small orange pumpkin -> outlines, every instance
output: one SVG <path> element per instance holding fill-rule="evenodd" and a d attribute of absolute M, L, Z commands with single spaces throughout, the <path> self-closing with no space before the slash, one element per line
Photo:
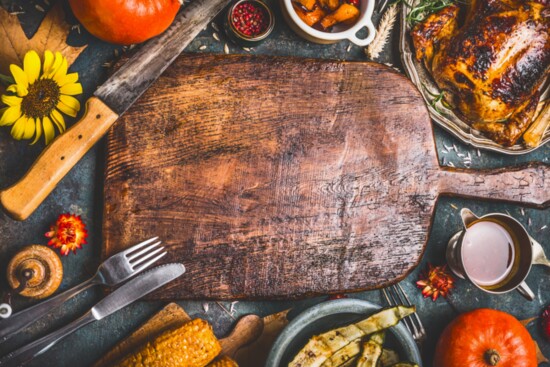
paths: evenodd
<path fill-rule="evenodd" d="M 445 329 L 437 344 L 434 362 L 434 366 L 443 367 L 537 367 L 536 347 L 534 342 L 526 328 L 514 317 L 504 312 L 490 309 L 478 309 L 459 316 Z"/>
<path fill-rule="evenodd" d="M 68 0 L 75 16 L 90 33 L 103 40 L 111 43 L 125 45 L 140 43 L 161 33 L 168 28 L 174 19 L 181 5 L 179 0 Z"/>

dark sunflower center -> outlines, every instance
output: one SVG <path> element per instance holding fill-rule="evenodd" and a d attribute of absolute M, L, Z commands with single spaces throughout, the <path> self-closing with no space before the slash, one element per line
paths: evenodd
<path fill-rule="evenodd" d="M 28 90 L 28 94 L 24 97 L 21 105 L 23 113 L 28 117 L 37 118 L 41 118 L 49 115 L 56 106 L 59 101 L 60 93 L 60 88 L 56 82 L 50 79 L 39 79 L 29 86 Z"/>

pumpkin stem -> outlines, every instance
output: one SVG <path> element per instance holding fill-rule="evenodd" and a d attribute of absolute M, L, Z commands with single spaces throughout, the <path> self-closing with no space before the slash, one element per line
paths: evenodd
<path fill-rule="evenodd" d="M 485 361 L 491 366 L 496 366 L 500 360 L 501 357 L 497 351 L 493 349 L 490 349 L 486 351 L 484 355 Z"/>

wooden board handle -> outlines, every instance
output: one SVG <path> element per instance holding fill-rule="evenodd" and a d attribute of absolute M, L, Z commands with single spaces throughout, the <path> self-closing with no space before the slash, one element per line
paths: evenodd
<path fill-rule="evenodd" d="M 91 97 L 86 104 L 86 110 L 82 119 L 52 142 L 40 155 L 30 169 L 19 182 L 0 193 L 0 201 L 6 212 L 15 219 L 24 220 L 31 215 L 62 179 L 71 169 L 86 153 L 108 130 L 117 119 L 118 115 L 96 97 Z"/>
<path fill-rule="evenodd" d="M 453 169 L 441 167 L 440 193 L 470 197 L 479 197 L 489 199 L 523 203 L 529 206 L 544 208 L 550 206 L 550 172 L 548 165 L 541 163 L 533 163 L 523 166 L 489 170 Z"/>
<path fill-rule="evenodd" d="M 220 341 L 222 348 L 222 354 L 233 358 L 238 349 L 254 341 L 259 338 L 263 330 L 264 324 L 262 319 L 256 315 L 246 315 L 239 319 L 230 335 Z"/>

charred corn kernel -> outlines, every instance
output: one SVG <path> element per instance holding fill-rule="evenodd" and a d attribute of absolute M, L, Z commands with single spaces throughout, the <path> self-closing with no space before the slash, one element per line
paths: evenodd
<path fill-rule="evenodd" d="M 204 367 L 216 357 L 221 351 L 221 346 L 214 334 L 210 325 L 206 321 L 199 319 L 195 319 L 185 324 L 181 327 L 177 329 L 165 332 L 137 352 L 126 357 L 122 362 L 118 364 L 118 367 Z"/>
<path fill-rule="evenodd" d="M 224 356 L 217 359 L 206 367 L 238 367 L 238 365 L 235 361 L 230 358 L 226 356 Z"/>

